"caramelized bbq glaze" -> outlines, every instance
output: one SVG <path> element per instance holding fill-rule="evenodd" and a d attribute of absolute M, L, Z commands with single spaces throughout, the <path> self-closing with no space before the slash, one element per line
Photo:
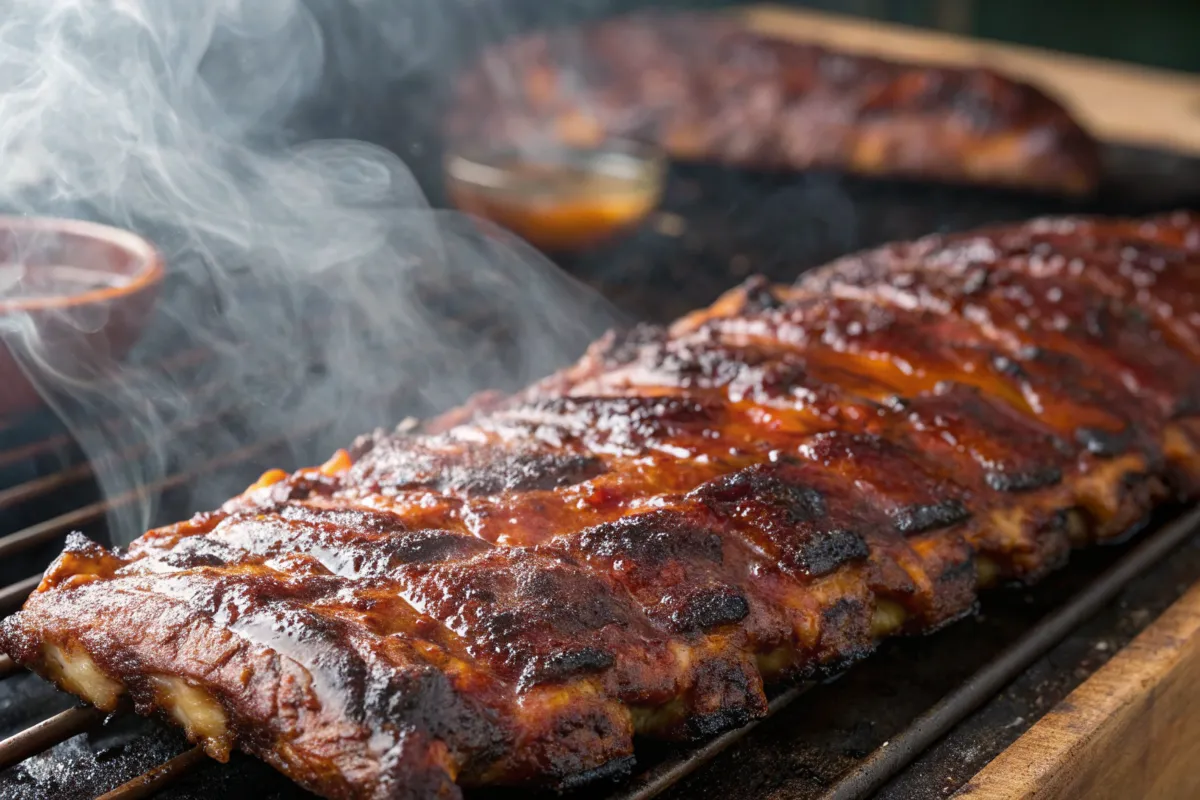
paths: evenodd
<path fill-rule="evenodd" d="M 450 135 L 465 142 L 556 143 L 592 147 L 613 136 L 656 142 L 677 160 L 717 161 L 756 169 L 835 168 L 864 174 L 1003 185 L 1076 194 L 1093 190 L 1100 170 L 1096 144 L 1058 103 L 1036 88 L 986 70 L 897 63 L 772 38 L 746 30 L 734 20 L 711 14 L 656 12 L 609 19 L 577 29 L 536 33 L 495 46 L 461 77 L 447 125 Z"/>
<path fill-rule="evenodd" d="M 564 787 L 630 768 L 636 735 L 688 739 L 738 725 L 765 713 L 764 685 L 841 670 L 896 632 L 928 632 L 973 610 L 979 588 L 1006 580 L 1032 580 L 1065 561 L 1071 547 L 1118 536 L 1168 496 L 1192 496 L 1200 471 L 1196 443 L 1200 314 L 1200 218 L 1182 214 L 1146 220 L 1057 219 L 890 246 L 843 259 L 784 287 L 754 279 L 668 329 L 644 326 L 599 340 L 578 363 L 513 397 L 487 395 L 424 425 L 368 435 L 318 469 L 270 473 L 223 508 L 144 535 L 126 550 L 110 552 L 76 534 L 23 609 L 0 626 L 0 650 L 104 709 L 128 694 L 139 711 L 166 711 L 217 759 L 236 746 L 256 754 L 315 792 L 335 798 L 454 797 L 462 785 L 538 783 Z"/>

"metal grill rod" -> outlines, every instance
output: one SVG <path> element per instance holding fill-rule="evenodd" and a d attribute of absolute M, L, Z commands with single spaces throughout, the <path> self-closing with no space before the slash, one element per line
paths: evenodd
<path fill-rule="evenodd" d="M 614 795 L 610 800 L 651 800 L 706 764 L 739 741 L 766 719 L 771 717 L 817 684 L 805 683 L 783 692 L 770 701 L 765 717 L 719 735 L 697 749 L 667 760 L 657 765 L 652 769 L 636 778 L 634 782 L 623 791 Z"/>
<path fill-rule="evenodd" d="M 307 425 L 281 436 L 274 437 L 228 452 L 192 469 L 179 472 L 148 485 L 129 491 L 109 500 L 100 501 L 42 522 L 0 538 L 0 559 L 49 540 L 81 525 L 100 519 L 110 510 L 140 499 L 147 495 L 180 486 L 214 469 L 243 461 L 275 446 L 281 445 L 319 429 L 327 423 L 323 422 Z"/>
<path fill-rule="evenodd" d="M 91 461 L 84 461 L 52 474 L 36 478 L 0 491 L 0 509 L 10 508 L 92 476 L 96 468 Z M 188 420 L 181 424 L 170 428 L 167 432 L 173 435 L 197 431 L 221 421 L 221 414 L 211 417 Z M 122 463 L 143 453 L 151 446 L 148 442 L 123 448 L 115 454 L 117 463 Z"/>
<path fill-rule="evenodd" d="M 55 450 L 75 445 L 72 438 L 68 433 L 58 433 L 35 442 L 19 446 L 0 453 L 0 468 L 6 467 L 27 461 Z"/>
<path fill-rule="evenodd" d="M 84 460 L 78 463 L 68 466 L 50 475 L 39 477 L 5 489 L 0 489 L 0 509 L 12 507 L 92 476 L 96 468 L 90 461 Z M 69 433 L 59 433 L 30 444 L 23 445 L 0 453 L 0 467 L 67 447 L 78 447 Z M 226 413 L 217 413 L 209 416 L 187 419 L 170 427 L 166 432 L 172 435 L 193 432 L 221 422 Z M 193 400 L 203 400 L 229 387 L 229 380 L 217 380 L 206 384 L 195 391 L 191 396 Z M 144 442 L 126 447 L 114 454 L 119 462 L 123 462 L 148 450 L 149 444 Z M 193 353 L 191 359 L 177 358 L 181 364 L 189 360 L 201 360 Z M 206 350 L 200 355 L 211 355 Z"/>
<path fill-rule="evenodd" d="M 51 475 L 0 491 L 0 508 L 6 508 L 91 475 L 94 467 L 86 461 Z M 49 436 L 38 441 L 0 452 L 0 468 L 23 462 L 41 455 L 70 447 L 78 449 L 78 445 L 68 431 Z M 215 355 L 208 347 L 197 346 L 183 350 L 165 358 L 158 365 L 159 370 L 192 366 L 210 359 Z M 191 391 L 189 395 L 193 401 L 205 400 L 228 388 L 231 380 L 226 378 L 212 381 Z M 199 429 L 204 426 L 218 423 L 223 415 L 217 415 L 188 420 L 170 429 L 168 433 L 177 433 Z M 124 459 L 146 448 L 145 443 L 121 451 L 118 456 Z M 321 321 L 311 328 L 317 332 L 327 329 L 327 325 Z M 0 432 L 9 426 L 11 420 L 0 420 Z M 118 423 L 110 426 L 116 429 Z"/>
<path fill-rule="evenodd" d="M 90 706 L 78 706 L 62 712 L 0 742 L 0 771 L 48 749 L 70 738 L 83 732 L 104 719 L 106 713 Z"/>
<path fill-rule="evenodd" d="M 93 472 L 90 463 L 85 462 L 64 469 L 56 473 L 34 479 L 0 491 L 0 509 L 10 508 L 49 492 L 66 486 L 91 476 Z"/>
<path fill-rule="evenodd" d="M 152 796 L 172 782 L 210 761 L 201 746 L 196 746 L 118 787 L 100 796 L 97 800 L 138 800 Z"/>
<path fill-rule="evenodd" d="M 10 466 L 63 448 L 76 446 L 73 437 L 67 432 L 61 432 L 28 444 L 22 445 L 0 453 L 0 468 Z M 173 355 L 160 362 L 160 369 L 189 366 L 211 356 L 211 350 L 197 347 Z M 0 430 L 11 427 L 12 420 L 0 420 Z"/>
<path fill-rule="evenodd" d="M 0 614 L 7 614 L 17 609 L 40 583 L 42 576 L 39 574 L 22 580 L 0 589 Z"/>

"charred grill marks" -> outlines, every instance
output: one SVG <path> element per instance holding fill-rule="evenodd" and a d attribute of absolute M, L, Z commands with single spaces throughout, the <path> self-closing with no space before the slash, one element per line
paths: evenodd
<path fill-rule="evenodd" d="M 1059 467 L 1047 467 L 1036 471 L 1026 472 L 988 471 L 985 476 L 988 487 L 1000 492 L 1025 492 L 1048 487 L 1058 484 L 1062 479 L 1062 473 Z"/>
<path fill-rule="evenodd" d="M 1075 440 L 1089 452 L 1098 456 L 1115 456 L 1127 451 L 1131 444 L 1132 438 L 1128 430 L 1116 432 L 1096 428 L 1080 427 L 1075 430 Z"/>
<path fill-rule="evenodd" d="M 943 502 L 928 504 L 917 504 L 898 509 L 891 514 L 896 528 L 902 534 L 917 534 L 941 528 L 947 528 L 969 519 L 971 515 L 968 509 L 958 500 L 948 500 Z"/>
<path fill-rule="evenodd" d="M 365 478 L 373 478 L 379 487 L 395 491 L 419 488 L 471 496 L 500 494 L 507 492 L 551 489 L 584 481 L 603 472 L 604 466 L 601 460 L 590 455 L 548 452 L 513 452 L 501 449 L 491 450 L 483 448 L 468 452 L 470 457 L 463 459 L 464 449 L 458 448 L 441 452 L 422 452 L 411 449 L 377 447 L 360 462 L 358 467 Z"/>

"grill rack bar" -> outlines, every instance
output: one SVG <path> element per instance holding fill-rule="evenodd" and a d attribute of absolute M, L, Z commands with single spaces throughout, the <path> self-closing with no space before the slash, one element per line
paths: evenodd
<path fill-rule="evenodd" d="M 40 584 L 42 577 L 40 573 L 4 587 L 0 588 L 0 615 L 8 614 L 17 609 Z"/>
<path fill-rule="evenodd" d="M 97 800 L 139 800 L 150 797 L 171 783 L 199 768 L 210 761 L 202 747 L 196 746 L 112 790 L 101 795 Z"/>
<path fill-rule="evenodd" d="M 97 502 L 47 520 L 0 538 L 0 558 L 44 542 L 64 533 L 75 527 L 99 519 L 110 510 L 135 501 L 146 496 L 183 485 L 206 473 L 218 468 L 242 462 L 262 452 L 281 445 L 319 429 L 325 425 L 324 421 L 296 428 L 287 434 L 259 441 L 208 460 L 200 466 L 180 471 L 160 480 L 110 499 Z M 1 598 L 6 590 L 0 590 Z M 0 598 L 0 608 L 4 607 Z"/>
<path fill-rule="evenodd" d="M 769 702 L 767 713 L 764 717 L 719 735 L 694 750 L 664 761 L 634 779 L 624 791 L 614 795 L 612 800 L 649 800 L 657 796 L 710 762 L 721 753 L 741 740 L 765 720 L 773 716 L 815 686 L 815 683 L 805 683 L 786 690 L 778 695 Z"/>
<path fill-rule="evenodd" d="M 61 449 L 77 447 L 72 437 L 67 433 L 63 432 L 46 437 L 35 442 L 15 447 L 0 453 L 0 468 L 11 466 Z"/>
<path fill-rule="evenodd" d="M 79 705 L 62 712 L 18 733 L 0 742 L 0 772 L 83 732 L 105 719 L 106 713 L 91 706 Z"/>
<path fill-rule="evenodd" d="M 48 475 L 41 476 L 5 489 L 0 489 L 0 510 L 19 505 L 93 476 L 95 472 L 95 465 L 90 460 L 84 460 Z M 186 433 L 194 433 L 221 422 L 222 416 L 216 415 L 211 417 L 190 419 L 168 429 L 168 433 L 175 435 Z M 151 447 L 149 441 L 124 448 L 116 453 L 116 463 L 123 463 L 143 453 Z"/>
<path fill-rule="evenodd" d="M 76 451 L 70 460 L 76 462 L 67 465 L 52 474 L 37 477 L 20 484 L 0 490 L 0 510 L 32 500 L 56 490 L 91 477 L 95 471 L 95 465 Z M 78 445 L 68 431 L 49 436 L 38 441 L 0 452 L 0 467 L 27 460 L 36 456 L 71 448 L 78 451 Z M 213 425 L 219 425 L 229 412 L 221 412 L 210 415 L 184 419 L 169 427 L 166 432 L 173 436 L 186 433 L 195 433 Z M 118 463 L 123 463 L 143 453 L 152 446 L 148 441 L 125 446 L 113 454 Z M 190 396 L 197 400 L 202 400 L 229 387 L 228 380 L 215 380 L 200 387 Z M 118 427 L 119 423 L 107 426 L 111 429 Z"/>
<path fill-rule="evenodd" d="M 59 450 L 70 448 L 79 449 L 74 439 L 68 431 L 61 431 L 27 444 L 22 445 L 0 452 L 0 467 L 6 467 Z M 212 351 L 205 347 L 192 347 L 162 359 L 157 368 L 163 370 L 193 366 L 212 357 Z M 0 419 L 0 431 L 11 429 L 20 421 L 21 417 Z M 201 392 L 215 387 L 200 387 Z"/>
<path fill-rule="evenodd" d="M 0 509 L 10 508 L 56 490 L 85 479 L 93 475 L 94 471 L 89 461 L 67 467 L 55 473 L 30 480 L 12 487 L 0 490 Z"/>

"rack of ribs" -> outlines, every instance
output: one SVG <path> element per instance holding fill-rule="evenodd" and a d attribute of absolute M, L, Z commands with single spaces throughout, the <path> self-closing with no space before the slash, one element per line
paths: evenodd
<path fill-rule="evenodd" d="M 462 786 L 533 784 L 567 787 L 630 768 L 636 736 L 692 739 L 745 723 L 766 711 L 764 688 L 845 669 L 889 635 L 930 632 L 972 611 L 980 589 L 1004 582 L 1033 580 L 1064 563 L 1072 547 L 1121 536 L 1158 505 L 1194 495 L 1200 475 L 1200 216 L 1179 214 L 1148 219 L 1058 218 L 889 246 L 840 260 L 785 286 L 754 279 L 668 328 L 642 326 L 602 338 L 575 364 L 514 396 L 487 395 L 423 425 L 367 435 L 319 468 L 270 472 L 219 510 L 147 533 L 124 550 L 111 551 L 75 534 L 24 608 L 0 625 L 0 651 L 97 707 L 112 710 L 127 698 L 140 713 L 162 712 L 218 760 L 237 747 L 258 755 L 301 784 L 330 798 L 456 797 Z"/>
<path fill-rule="evenodd" d="M 1074 195 L 1091 193 L 1100 179 L 1098 146 L 1061 104 L 1034 86 L 1002 76 L 989 69 L 892 62 L 750 32 L 736 20 L 715 15 L 658 12 L 618 17 L 579 28 L 533 33 L 492 46 L 459 77 L 446 127 L 450 138 L 478 147 L 483 143 L 533 147 L 546 142 L 581 147 L 598 145 L 611 136 L 655 142 L 676 160 L 714 162 L 753 169 L 833 169 L 866 175 L 1001 186 Z"/>

